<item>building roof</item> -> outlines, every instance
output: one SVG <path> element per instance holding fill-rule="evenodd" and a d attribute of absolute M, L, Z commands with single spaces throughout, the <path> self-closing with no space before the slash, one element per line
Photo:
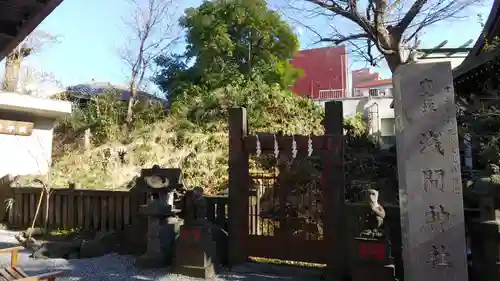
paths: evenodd
<path fill-rule="evenodd" d="M 392 84 L 392 79 L 380 79 L 382 80 L 368 81 L 370 82 L 359 83 L 356 87 L 357 89 L 362 88 L 369 88 L 383 86 Z"/>
<path fill-rule="evenodd" d="M 0 0 L 0 60 L 1 60 L 14 49 L 64 0 Z"/>
<path fill-rule="evenodd" d="M 486 42 L 490 42 L 500 35 L 500 0 L 494 0 L 490 13 L 482 31 L 472 49 L 462 63 L 452 71 L 455 79 L 480 66 L 492 60 L 498 54 L 498 50 L 485 51 L 484 48 Z"/>
<path fill-rule="evenodd" d="M 107 92 L 114 91 L 119 95 L 122 100 L 128 100 L 130 96 L 130 92 L 128 87 L 118 85 L 114 85 L 108 82 L 91 82 L 93 83 L 77 84 L 79 85 L 70 86 L 66 88 L 66 93 L 70 94 L 73 98 L 84 99 L 90 99 L 92 96 L 105 93 Z M 137 93 L 139 100 L 144 98 L 150 100 L 155 100 L 163 103 L 165 100 L 151 94 L 147 93 L 143 91 L 138 91 Z"/>

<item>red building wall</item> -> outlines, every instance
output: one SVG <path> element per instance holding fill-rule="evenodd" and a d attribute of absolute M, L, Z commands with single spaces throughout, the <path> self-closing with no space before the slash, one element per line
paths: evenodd
<path fill-rule="evenodd" d="M 346 97 L 348 80 L 347 69 L 347 54 L 344 46 L 335 46 L 333 47 L 326 47 L 299 51 L 296 56 L 292 59 L 291 64 L 304 71 L 304 75 L 298 79 L 292 88 L 292 91 L 300 96 L 311 95 L 311 98 L 316 99 L 320 98 L 320 90 L 338 90 L 326 92 L 326 94 L 332 97 L 325 97 L 324 91 L 320 99 L 329 98 L 337 98 Z"/>

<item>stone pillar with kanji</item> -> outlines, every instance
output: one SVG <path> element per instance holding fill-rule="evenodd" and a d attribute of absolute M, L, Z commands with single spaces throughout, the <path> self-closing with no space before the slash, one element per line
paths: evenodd
<path fill-rule="evenodd" d="M 458 140 L 455 97 L 452 70 L 449 62 L 419 63 L 400 66 L 393 75 L 397 152 L 399 196 L 404 276 L 405 281 L 437 280 L 442 281 L 468 281 L 467 257 L 460 158 Z"/>

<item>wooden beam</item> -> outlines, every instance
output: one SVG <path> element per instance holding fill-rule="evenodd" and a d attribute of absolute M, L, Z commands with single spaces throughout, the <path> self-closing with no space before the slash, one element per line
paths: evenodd
<path fill-rule="evenodd" d="M 38 8 L 40 8 L 46 4 L 47 0 L 0 0 L 0 6 L 7 7 L 15 9 L 24 9 L 24 10 L 28 7 L 38 6 Z"/>
<path fill-rule="evenodd" d="M 275 147 L 275 140 L 280 153 L 291 154 L 293 147 L 293 142 L 295 141 L 297 152 L 297 154 L 308 155 L 309 143 L 310 139 L 312 147 L 312 152 L 319 152 L 326 149 L 326 143 L 327 139 L 323 136 L 304 136 L 300 135 L 290 136 L 277 136 L 270 134 L 265 135 L 253 136 L 247 136 L 243 138 L 244 148 L 247 153 L 254 155 L 257 153 L 257 142 L 262 154 L 273 154 Z M 336 135 L 332 137 L 336 143 L 342 140 L 342 135 Z"/>
<path fill-rule="evenodd" d="M 12 40 L 14 37 L 7 34 L 3 33 L 0 32 L 0 44 L 1 46 L 3 40 L 4 41 Z"/>
<path fill-rule="evenodd" d="M 420 56 L 420 58 L 424 58 L 428 56 L 429 54 L 433 53 L 433 52 L 438 50 L 445 46 L 448 42 L 449 41 L 445 40 L 443 41 L 439 44 L 433 48 L 429 49 L 426 49 L 426 50 L 422 56 Z"/>
<path fill-rule="evenodd" d="M 14 38 L 17 34 L 17 24 L 15 23 L 17 22 L 0 19 L 0 34 Z"/>
<path fill-rule="evenodd" d="M 473 49 L 471 48 L 458 47 L 456 48 L 445 48 L 433 49 L 435 48 L 429 49 L 425 48 L 419 49 L 416 50 L 419 52 L 436 54 L 437 53 L 458 52 L 468 52 Z"/>
<path fill-rule="evenodd" d="M 8 44 L 4 44 L 0 45 L 0 61 L 9 53 L 15 48 L 47 17 L 63 0 L 46 0 L 45 4 L 42 8 L 37 11 L 31 12 L 31 16 L 17 31 L 14 35 L 14 37 Z"/>

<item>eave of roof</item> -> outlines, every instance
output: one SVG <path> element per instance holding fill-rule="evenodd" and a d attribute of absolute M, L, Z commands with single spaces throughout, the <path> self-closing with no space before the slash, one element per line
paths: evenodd
<path fill-rule="evenodd" d="M 0 109 L 9 111 L 22 112 L 48 118 L 58 118 L 67 116 L 72 113 L 72 107 L 70 102 L 64 101 L 54 100 L 15 93 L 7 92 L 0 92 Z"/>
<path fill-rule="evenodd" d="M 39 0 L 25 0 L 21 1 L 17 0 L 3 0 L 1 4 L 5 7 L 16 7 L 16 4 L 30 2 L 25 6 L 30 6 L 29 3 L 34 8 L 25 12 L 23 18 L 19 18 L 16 20 L 7 20 L 3 17 L 0 17 L 0 61 L 13 50 L 56 8 L 64 0 L 47 0 L 43 1 Z M 16 22 L 21 23 L 19 26 Z M 6 14 L 9 14 L 8 10 Z"/>
<path fill-rule="evenodd" d="M 366 88 L 382 86 L 387 85 L 391 85 L 392 83 L 392 79 L 383 79 L 381 80 L 377 80 L 361 83 L 357 84 L 355 88 L 359 89 L 360 88 Z"/>
<path fill-rule="evenodd" d="M 500 27 L 500 17 L 499 19 L 500 11 L 500 0 L 494 0 L 490 13 L 482 31 L 472 49 L 462 63 L 453 70 L 453 75 L 455 79 L 461 76 L 487 62 L 492 60 L 498 53 L 497 51 L 493 51 L 485 52 L 484 50 L 485 42 L 493 39 L 498 36 L 498 32 Z"/>

